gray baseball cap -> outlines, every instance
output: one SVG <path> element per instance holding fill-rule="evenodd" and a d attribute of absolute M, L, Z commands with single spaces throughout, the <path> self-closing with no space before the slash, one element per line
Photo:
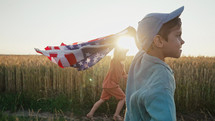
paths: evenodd
<path fill-rule="evenodd" d="M 184 6 L 181 7 L 170 13 L 153 13 L 147 14 L 140 22 L 139 20 L 137 31 L 137 40 L 136 44 L 137 44 L 139 50 L 145 49 L 143 50 L 148 50 L 148 49 L 151 45 L 153 41 L 154 36 L 158 33 L 162 26 L 164 24 L 177 17 L 178 16 L 180 16 L 184 9 Z"/>

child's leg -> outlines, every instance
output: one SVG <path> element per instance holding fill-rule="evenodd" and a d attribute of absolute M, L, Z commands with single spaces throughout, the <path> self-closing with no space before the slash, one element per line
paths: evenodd
<path fill-rule="evenodd" d="M 94 105 L 91 110 L 87 115 L 87 117 L 92 118 L 95 112 L 102 103 L 106 101 L 105 100 L 101 99 L 97 101 Z"/>
<path fill-rule="evenodd" d="M 107 100 L 112 96 L 110 95 L 103 89 L 102 92 L 100 99 L 100 100 L 97 101 L 94 105 L 91 110 L 87 115 L 88 118 L 92 118 L 95 112 L 101 104 L 105 102 L 105 100 Z"/>
<path fill-rule="evenodd" d="M 114 96 L 116 99 L 119 99 L 119 102 L 118 102 L 116 110 L 113 117 L 114 120 L 123 120 L 123 118 L 119 115 L 121 110 L 123 107 L 125 103 L 125 95 L 121 88 L 119 86 L 118 88 L 110 89 L 109 91 L 113 97 Z"/>
<path fill-rule="evenodd" d="M 120 112 L 123 107 L 125 102 L 125 98 L 124 98 L 118 102 L 116 110 L 114 116 L 119 116 Z"/>

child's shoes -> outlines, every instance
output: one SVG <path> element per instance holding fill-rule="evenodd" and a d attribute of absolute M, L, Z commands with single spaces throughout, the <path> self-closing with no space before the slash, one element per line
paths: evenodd
<path fill-rule="evenodd" d="M 85 116 L 92 121 L 94 121 L 93 115 L 90 115 L 89 113 Z"/>
<path fill-rule="evenodd" d="M 123 121 L 123 118 L 121 116 L 117 115 L 115 115 L 114 117 L 113 115 L 113 120 L 116 121 Z"/>

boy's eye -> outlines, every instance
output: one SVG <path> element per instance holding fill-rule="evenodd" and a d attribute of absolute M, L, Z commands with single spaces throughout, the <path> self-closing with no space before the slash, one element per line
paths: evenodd
<path fill-rule="evenodd" d="M 175 36 L 180 37 L 181 37 L 181 34 L 179 34 Z"/>

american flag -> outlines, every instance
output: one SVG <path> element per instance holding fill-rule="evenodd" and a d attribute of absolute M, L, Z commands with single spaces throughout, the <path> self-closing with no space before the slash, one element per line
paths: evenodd
<path fill-rule="evenodd" d="M 91 40 L 86 42 L 80 43 L 77 42 L 72 44 L 73 45 L 67 45 L 63 43 L 59 46 L 48 46 L 44 49 L 46 50 L 40 50 L 36 48 L 35 49 L 36 52 L 44 55 L 48 57 L 51 61 L 55 63 L 59 66 L 63 68 L 66 67 L 73 67 L 78 69 L 79 71 L 89 69 L 87 68 L 91 67 L 97 63 L 109 53 L 116 45 L 116 43 L 119 37 L 124 35 L 129 34 L 129 31 L 134 28 L 130 27 L 128 27 L 128 28 L 119 33 L 103 37 Z"/>

